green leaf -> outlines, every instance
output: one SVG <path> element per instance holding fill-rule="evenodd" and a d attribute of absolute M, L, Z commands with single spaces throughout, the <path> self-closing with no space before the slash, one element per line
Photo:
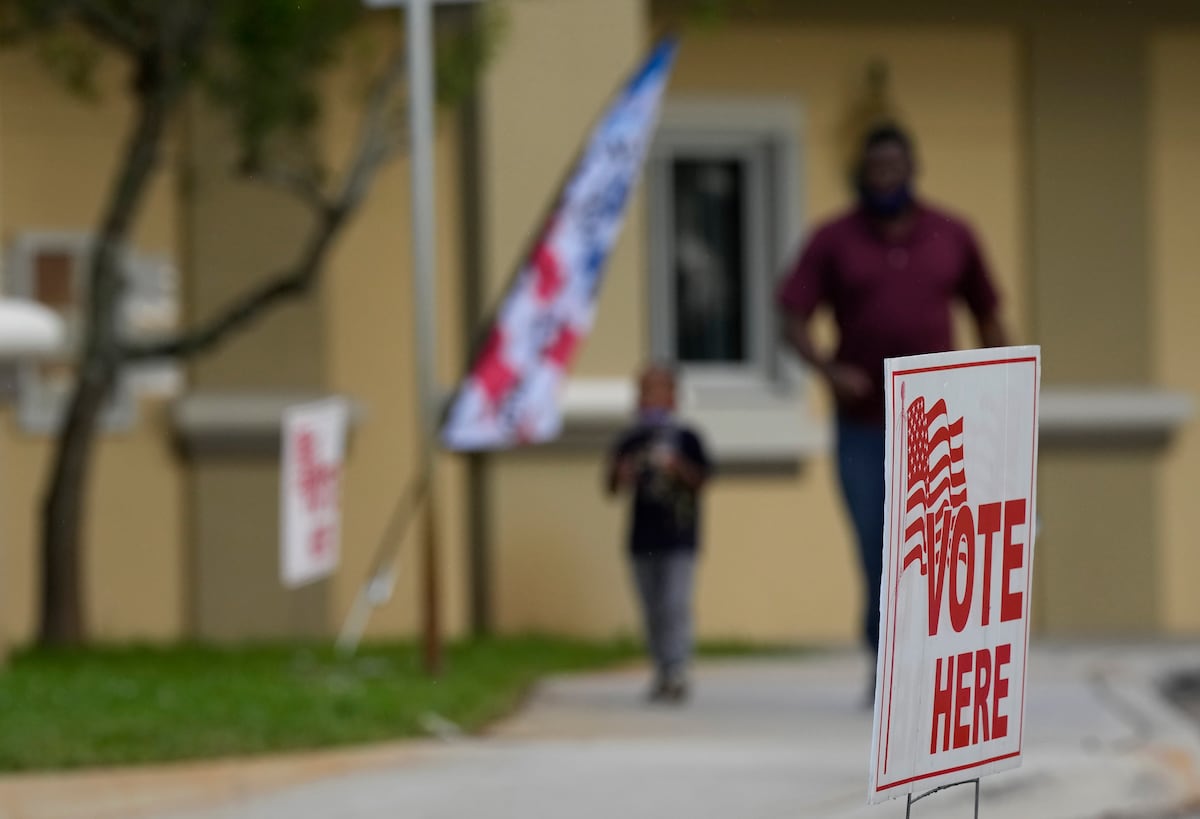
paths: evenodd
<path fill-rule="evenodd" d="M 437 37 L 438 43 L 436 63 L 437 81 L 437 99 L 443 104 L 450 105 L 460 102 L 474 90 L 480 75 L 493 58 L 505 32 L 507 19 L 499 4 L 491 3 L 477 10 L 469 9 L 443 15 L 444 22 L 439 28 Z M 477 23 L 472 21 L 472 12 L 481 15 Z"/>
<path fill-rule="evenodd" d="M 102 51 L 96 42 L 76 31 L 68 28 L 58 28 L 43 35 L 38 39 L 36 47 L 39 55 L 49 70 L 73 94 L 86 99 L 94 99 L 98 96 L 95 84 L 96 70 L 102 56 Z"/>
<path fill-rule="evenodd" d="M 269 154 L 308 152 L 320 119 L 331 66 L 347 57 L 356 73 L 369 66 L 373 77 L 382 62 L 381 47 L 390 50 L 402 44 L 403 15 L 396 11 L 385 13 L 367 11 L 360 0 L 206 0 L 215 17 L 188 68 L 187 84 L 198 82 L 218 108 L 231 119 L 245 165 L 261 165 Z M 29 34 L 47 68 L 72 92 L 83 97 L 96 97 L 97 67 L 109 48 L 83 27 L 75 16 L 73 0 L 0 0 L 0 42 L 8 31 Z M 478 8 L 454 7 L 439 9 L 435 19 L 437 100 L 444 105 L 458 104 L 472 92 L 502 38 L 506 20 L 497 3 Z M 164 0 L 90 0 L 121 30 L 152 33 L 161 30 L 165 13 L 179 7 Z"/>
<path fill-rule="evenodd" d="M 320 116 L 319 82 L 323 73 L 339 55 L 339 44 L 365 14 L 358 0 L 222 0 L 218 19 L 217 50 L 209 64 L 206 83 L 215 100 L 231 113 L 246 156 L 259 156 L 274 136 L 293 137 L 312 128 Z"/>

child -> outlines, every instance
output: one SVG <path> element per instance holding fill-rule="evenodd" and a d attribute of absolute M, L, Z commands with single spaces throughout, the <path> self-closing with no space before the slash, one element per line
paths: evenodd
<path fill-rule="evenodd" d="M 606 482 L 611 495 L 628 488 L 633 496 L 628 545 L 643 616 L 647 646 L 656 667 L 656 679 L 649 695 L 652 701 L 682 702 L 687 696 L 687 671 L 692 647 L 691 602 L 694 563 L 699 547 L 700 493 L 710 474 L 710 462 L 700 434 L 675 419 L 676 381 L 673 370 L 660 364 L 645 368 L 639 382 L 639 415 L 636 423 L 619 437 L 611 451 Z"/>

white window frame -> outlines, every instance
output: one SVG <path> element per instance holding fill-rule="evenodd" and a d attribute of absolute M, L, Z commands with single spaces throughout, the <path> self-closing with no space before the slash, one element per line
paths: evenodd
<path fill-rule="evenodd" d="M 95 242 L 90 233 L 55 231 L 28 231 L 18 235 L 8 249 L 6 277 L 9 290 L 16 296 L 33 300 L 37 296 L 34 281 L 34 262 L 39 254 L 49 252 L 63 253 L 73 258 L 73 292 L 77 295 L 76 310 L 63 311 L 62 317 L 66 331 L 66 348 L 60 353 L 63 363 L 72 363 L 82 340 L 80 336 L 81 320 L 79 313 L 87 305 L 88 263 Z M 37 434 L 55 434 L 62 426 L 70 385 L 45 381 L 41 372 L 42 361 L 26 361 L 18 364 L 17 385 L 18 420 L 24 431 Z M 102 429 L 108 432 L 129 430 L 136 421 L 136 405 L 126 374 L 122 371 L 100 419 Z"/>
<path fill-rule="evenodd" d="M 675 282 L 671 240 L 674 234 L 671 209 L 671 161 L 679 157 L 716 155 L 745 158 L 750 171 L 745 234 L 750 267 L 747 273 L 748 356 L 745 364 L 681 364 L 688 391 L 712 394 L 791 392 L 804 384 L 804 371 L 780 343 L 780 329 L 774 302 L 775 289 L 799 243 L 802 226 L 802 116 L 799 107 L 791 100 L 701 97 L 674 97 L 664 105 L 658 132 L 647 163 L 648 205 L 650 340 L 653 355 L 672 359 L 675 347 Z"/>

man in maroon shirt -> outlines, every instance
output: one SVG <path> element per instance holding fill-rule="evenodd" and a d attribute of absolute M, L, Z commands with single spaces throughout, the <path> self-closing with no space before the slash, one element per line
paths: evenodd
<path fill-rule="evenodd" d="M 964 301 L 974 316 L 982 346 L 1005 346 L 1007 337 L 999 317 L 997 293 L 981 249 L 966 223 L 917 199 L 912 192 L 914 157 L 910 137 L 894 125 L 875 128 L 866 138 L 856 176 L 858 206 L 816 229 L 777 294 L 784 315 L 787 339 L 798 354 L 830 385 L 837 408 L 837 451 L 841 488 L 856 532 L 864 582 L 863 637 L 873 651 L 878 651 L 885 495 L 884 479 L 884 358 L 954 350 L 951 308 L 956 298 Z M 815 348 L 809 330 L 810 317 L 821 304 L 832 308 L 840 339 L 832 357 Z"/>

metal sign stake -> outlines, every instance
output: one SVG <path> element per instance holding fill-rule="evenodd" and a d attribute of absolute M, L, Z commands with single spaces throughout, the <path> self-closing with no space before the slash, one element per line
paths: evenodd
<path fill-rule="evenodd" d="M 915 797 L 909 792 L 906 805 L 906 819 L 910 819 L 911 815 L 912 805 L 936 793 L 955 787 L 962 785 L 974 784 L 975 789 L 974 808 L 974 815 L 975 819 L 979 819 L 980 779 L 977 778 L 972 780 L 944 785 L 933 789 Z"/>

